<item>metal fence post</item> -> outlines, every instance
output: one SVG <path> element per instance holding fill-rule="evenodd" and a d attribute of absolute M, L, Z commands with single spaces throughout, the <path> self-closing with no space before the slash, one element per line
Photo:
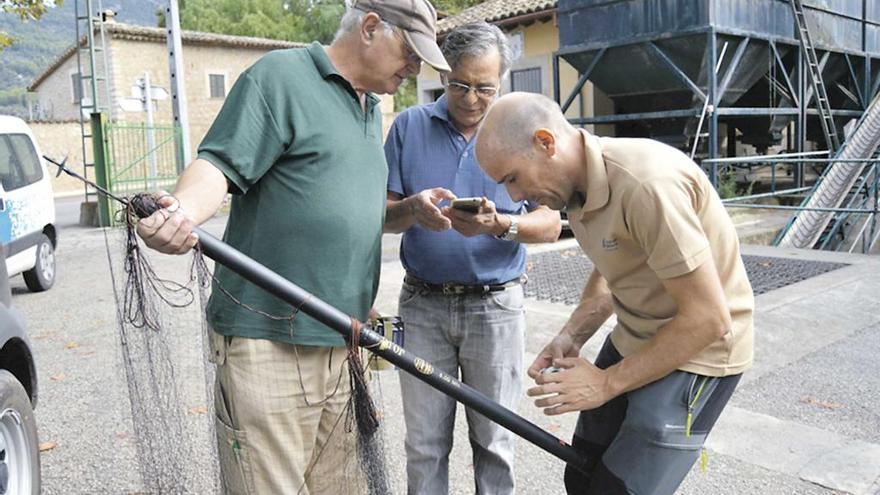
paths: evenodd
<path fill-rule="evenodd" d="M 183 130 L 179 124 L 175 123 L 172 128 L 175 154 L 174 152 L 177 175 L 181 175 L 187 166 L 186 159 L 187 154 L 184 148 L 185 144 L 184 143 Z"/>
<path fill-rule="evenodd" d="M 95 177 L 96 184 L 105 189 L 110 190 L 108 178 L 110 165 L 109 163 L 110 155 L 108 150 L 109 138 L 106 131 L 107 117 L 103 112 L 96 112 L 91 114 L 91 122 Z M 98 206 L 98 222 L 100 227 L 109 227 L 112 223 L 112 214 L 108 200 L 103 194 L 96 195 Z"/>

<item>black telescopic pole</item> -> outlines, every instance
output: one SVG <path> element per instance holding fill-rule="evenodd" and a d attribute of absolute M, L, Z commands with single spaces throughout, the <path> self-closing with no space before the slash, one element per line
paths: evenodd
<path fill-rule="evenodd" d="M 430 363 L 409 353 L 403 348 L 367 328 L 361 327 L 358 345 L 378 355 L 441 392 L 451 397 L 579 470 L 585 470 L 585 462 L 581 455 L 566 442 L 556 437 L 512 411 L 493 401 L 478 391 L 436 368 Z M 192 230 L 198 235 L 200 248 L 205 255 L 239 275 L 250 282 L 307 314 L 341 334 L 347 339 L 351 338 L 353 319 L 295 284 L 198 227 Z M 153 201 L 143 201 L 141 196 L 131 199 L 135 212 L 143 219 L 158 209 L 158 205 Z M 103 189 L 48 157 L 44 157 L 64 172 L 94 186 L 101 192 L 122 203 L 126 202 Z"/>
<path fill-rule="evenodd" d="M 584 459 L 573 447 L 517 414 L 493 401 L 478 391 L 436 368 L 430 363 L 413 355 L 377 333 L 362 327 L 359 338 L 359 345 L 378 355 L 445 394 L 451 397 L 576 468 L 583 469 Z M 216 238 L 197 226 L 193 231 L 199 236 L 199 244 L 205 255 L 251 282 L 343 335 L 347 340 L 351 335 L 352 318 L 312 295 L 295 284 Z"/>

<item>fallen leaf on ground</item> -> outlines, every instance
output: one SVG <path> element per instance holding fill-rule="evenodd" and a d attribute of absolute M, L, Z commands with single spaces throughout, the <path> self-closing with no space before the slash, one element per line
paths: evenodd
<path fill-rule="evenodd" d="M 40 452 L 44 452 L 52 450 L 56 448 L 57 444 L 54 442 L 41 442 L 39 445 L 39 450 Z"/>
<path fill-rule="evenodd" d="M 64 373 L 61 373 L 50 377 L 51 380 L 54 381 L 61 381 L 65 380 L 66 377 Z"/>
<path fill-rule="evenodd" d="M 76 342 L 69 342 L 66 346 L 65 345 L 66 349 L 74 349 L 79 347 L 79 344 Z"/>
<path fill-rule="evenodd" d="M 815 397 L 809 396 L 803 396 L 800 400 L 805 403 L 829 410 L 836 410 L 844 408 L 845 406 L 844 404 L 838 403 L 831 401 L 822 400 Z"/>
<path fill-rule="evenodd" d="M 196 407 L 190 408 L 188 411 L 189 414 L 206 414 L 208 409 L 204 406 L 198 406 Z"/>

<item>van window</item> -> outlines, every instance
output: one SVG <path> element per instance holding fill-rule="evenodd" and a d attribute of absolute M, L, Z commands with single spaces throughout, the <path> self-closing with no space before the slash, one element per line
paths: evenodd
<path fill-rule="evenodd" d="M 0 181 L 4 190 L 9 191 L 34 183 L 42 179 L 43 173 L 35 150 L 28 136 L 23 134 L 11 134 L 9 135 L 0 135 Z"/>

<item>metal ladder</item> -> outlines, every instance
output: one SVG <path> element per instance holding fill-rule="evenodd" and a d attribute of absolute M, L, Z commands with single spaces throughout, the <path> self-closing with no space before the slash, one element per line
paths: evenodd
<path fill-rule="evenodd" d="M 833 153 L 839 149 L 840 144 L 826 88 L 824 84 L 818 59 L 807 25 L 801 0 L 789 0 L 792 9 L 802 50 L 806 58 L 810 83 L 815 93 L 820 120 L 829 150 Z M 808 102 L 803 102 L 802 105 L 808 105 Z"/>
<path fill-rule="evenodd" d="M 94 174 L 94 161 L 87 158 L 92 155 L 93 147 L 91 129 L 91 114 L 95 112 L 107 112 L 110 108 L 110 83 L 107 78 L 108 64 L 102 0 L 75 0 L 76 34 L 77 71 L 79 76 L 80 96 L 78 101 L 80 126 L 82 139 L 83 174 L 87 178 Z M 96 192 L 86 183 L 85 188 L 85 198 L 86 202 L 96 197 Z M 80 43 L 85 37 L 85 44 Z"/>

